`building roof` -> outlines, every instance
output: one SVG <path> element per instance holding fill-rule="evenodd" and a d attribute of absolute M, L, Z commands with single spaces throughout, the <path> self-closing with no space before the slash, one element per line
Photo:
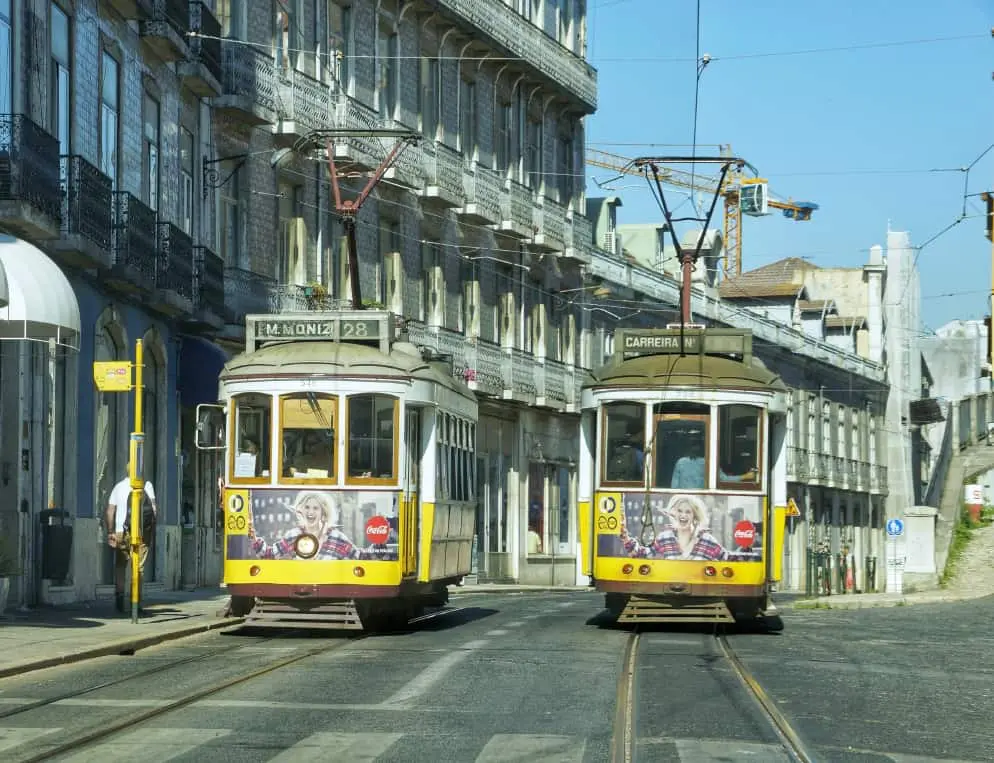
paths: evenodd
<path fill-rule="evenodd" d="M 736 277 L 725 280 L 719 287 L 719 295 L 725 299 L 792 296 L 799 293 L 805 288 L 799 271 L 818 268 L 816 266 L 800 258 L 788 257 L 744 273 Z"/>

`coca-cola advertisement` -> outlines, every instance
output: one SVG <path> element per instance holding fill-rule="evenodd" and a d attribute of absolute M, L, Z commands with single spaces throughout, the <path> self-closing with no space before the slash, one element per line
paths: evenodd
<path fill-rule="evenodd" d="M 391 561 L 399 558 L 398 535 L 398 493 L 381 491 L 321 490 L 303 488 L 299 490 L 255 490 L 251 492 L 250 513 L 245 536 L 228 534 L 228 559 L 308 559 L 316 561 L 354 559 Z"/>
<path fill-rule="evenodd" d="M 595 523 L 599 555 L 629 558 L 654 558 L 678 560 L 745 561 L 761 561 L 764 538 L 763 497 L 756 495 L 706 495 L 686 493 L 617 493 L 599 495 L 596 508 Z"/>

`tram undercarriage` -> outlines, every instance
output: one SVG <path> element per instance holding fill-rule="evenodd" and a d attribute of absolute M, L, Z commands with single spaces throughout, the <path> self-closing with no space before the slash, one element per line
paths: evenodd
<path fill-rule="evenodd" d="M 783 624 L 777 608 L 768 598 L 736 599 L 667 595 L 633 595 L 622 593 L 605 593 L 605 606 L 611 616 L 618 624 L 677 623 L 722 623 L 755 624 L 772 631 L 782 630 Z"/>
<path fill-rule="evenodd" d="M 444 607 L 448 601 L 448 585 L 457 583 L 458 578 L 420 587 L 418 591 L 398 596 L 351 598 L 319 598 L 308 596 L 284 597 L 262 592 L 257 596 L 233 594 L 227 610 L 231 616 L 244 617 L 246 626 L 273 628 L 299 628 L 337 630 L 392 631 L 404 628 L 414 619 L 426 614 L 428 610 Z"/>

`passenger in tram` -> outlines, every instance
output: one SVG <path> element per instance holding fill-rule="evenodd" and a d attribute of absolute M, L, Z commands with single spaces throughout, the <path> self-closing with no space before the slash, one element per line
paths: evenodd
<path fill-rule="evenodd" d="M 302 534 L 309 534 L 318 539 L 319 551 L 313 558 L 319 560 L 342 559 L 361 559 L 361 551 L 338 527 L 341 523 L 335 521 L 335 511 L 329 494 L 313 491 L 300 491 L 294 505 L 294 512 L 297 525 L 282 536 L 270 543 L 256 536 L 254 526 L 250 518 L 249 535 L 253 552 L 261 559 L 292 559 L 296 557 L 295 542 Z"/>
<path fill-rule="evenodd" d="M 299 452 L 292 457 L 292 462 L 289 468 L 289 476 L 298 477 L 307 477 L 309 469 L 320 471 L 326 476 L 334 469 L 334 446 L 332 440 L 333 435 L 332 431 L 314 430 L 304 430 L 298 438 Z"/>
<path fill-rule="evenodd" d="M 626 524 L 622 523 L 621 534 L 622 545 L 630 557 L 690 560 L 725 560 L 729 554 L 709 530 L 707 510 L 703 501 L 695 495 L 675 495 L 670 501 L 665 512 L 669 522 L 650 545 L 644 545 L 637 539 L 629 536 Z"/>
<path fill-rule="evenodd" d="M 688 453 L 677 460 L 674 466 L 669 487 L 673 489 L 703 489 L 707 486 L 706 481 L 703 432 L 694 433 L 688 444 Z"/>

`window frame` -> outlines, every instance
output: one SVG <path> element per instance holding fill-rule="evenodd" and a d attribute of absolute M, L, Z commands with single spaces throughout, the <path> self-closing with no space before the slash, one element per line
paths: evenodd
<path fill-rule="evenodd" d="M 717 436 L 719 452 L 714 474 L 716 489 L 723 490 L 758 492 L 762 491 L 766 474 L 764 449 L 765 445 L 764 431 L 765 425 L 765 408 L 749 403 L 724 403 L 716 406 L 717 412 L 716 420 Z M 754 482 L 740 481 L 726 481 L 721 479 L 720 469 L 721 457 L 720 450 L 723 444 L 722 421 L 722 409 L 736 407 L 753 409 L 756 413 L 756 467 L 758 479 Z"/>
<path fill-rule="evenodd" d="M 607 479 L 607 459 L 608 409 L 614 406 L 624 405 L 629 406 L 640 406 L 642 410 L 642 436 L 643 458 L 645 457 L 646 443 L 646 429 L 645 425 L 647 409 L 646 403 L 640 402 L 619 400 L 606 402 L 601 406 L 601 421 L 600 446 L 601 452 L 600 463 L 599 486 L 606 488 L 621 488 L 628 487 L 645 488 L 645 475 L 644 471 L 645 461 L 643 460 L 643 476 L 641 480 L 635 481 L 620 481 Z"/>
<path fill-rule="evenodd" d="M 379 486 L 398 486 L 400 481 L 399 464 L 399 453 L 402 442 L 400 427 L 400 396 L 383 392 L 361 392 L 347 395 L 345 401 L 345 415 L 344 424 L 345 444 L 343 480 L 345 485 Z M 350 463 L 352 438 L 351 433 L 351 404 L 354 399 L 369 397 L 390 399 L 393 403 L 393 415 L 392 440 L 393 444 L 392 457 L 392 477 L 388 478 L 376 477 L 358 477 L 350 475 Z"/>
<path fill-rule="evenodd" d="M 273 409 L 274 396 L 268 393 L 247 391 L 232 394 L 228 402 L 228 425 L 230 434 L 227 470 L 228 484 L 266 485 L 272 483 L 273 479 L 272 459 Z M 238 448 L 238 441 L 241 435 L 239 430 L 238 403 L 239 397 L 256 396 L 266 398 L 269 402 L 269 445 L 268 454 L 269 476 L 247 477 L 235 477 L 235 465 Z M 264 450 L 262 441 L 259 445 L 259 455 L 261 456 Z"/>
<path fill-rule="evenodd" d="M 277 480 L 278 484 L 303 485 L 326 485 L 337 484 L 339 472 L 338 466 L 340 457 L 339 436 L 338 426 L 341 419 L 341 396 L 336 394 L 321 392 L 297 392 L 280 393 L 277 397 L 279 415 L 276 430 L 279 435 L 277 461 L 278 461 Z M 284 402 L 290 399 L 299 399 L 310 394 L 333 401 L 332 410 L 333 414 L 332 424 L 334 455 L 330 472 L 328 477 L 300 477 L 284 476 Z"/>
<path fill-rule="evenodd" d="M 699 488 L 692 488 L 674 487 L 670 484 L 666 486 L 657 484 L 657 472 L 656 463 L 658 448 L 653 447 L 651 455 L 650 488 L 654 490 L 691 491 L 708 491 L 713 490 L 711 476 L 712 461 L 711 457 L 711 419 L 713 415 L 713 407 L 708 404 L 688 401 L 666 401 L 668 402 L 655 403 L 653 407 L 679 404 L 702 405 L 708 407 L 708 413 L 658 413 L 652 410 L 652 437 L 656 439 L 658 422 L 662 420 L 670 421 L 675 420 L 704 422 L 704 466 L 705 484 Z M 672 473 L 669 481 L 672 483 Z"/>

